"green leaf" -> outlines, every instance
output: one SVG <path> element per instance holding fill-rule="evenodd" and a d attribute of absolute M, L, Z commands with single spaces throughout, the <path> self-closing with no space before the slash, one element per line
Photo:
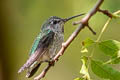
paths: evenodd
<path fill-rule="evenodd" d="M 76 78 L 73 80 L 86 80 L 83 78 Z"/>
<path fill-rule="evenodd" d="M 109 64 L 119 64 L 120 62 L 120 57 L 115 57 L 117 58 L 113 58 L 109 60 L 106 62 L 104 63 Z"/>
<path fill-rule="evenodd" d="M 82 46 L 81 53 L 83 53 L 88 52 L 87 48 L 94 43 L 96 43 L 94 41 L 88 38 L 89 39 L 87 39 L 82 42 Z"/>
<path fill-rule="evenodd" d="M 81 49 L 81 53 L 83 53 L 88 52 L 87 48 L 82 47 L 84 48 Z"/>
<path fill-rule="evenodd" d="M 111 56 L 112 58 L 106 62 L 104 63 L 112 64 L 116 64 L 120 63 L 120 42 L 115 40 L 106 40 L 108 41 L 103 41 L 99 43 L 99 47 L 101 51 L 107 55 Z"/>
<path fill-rule="evenodd" d="M 88 38 L 89 39 L 87 39 L 82 42 L 82 46 L 84 46 L 86 48 L 93 44 L 94 43 L 96 43 L 94 41 Z"/>
<path fill-rule="evenodd" d="M 95 74 L 101 78 L 113 80 L 120 80 L 120 72 L 118 71 L 117 71 L 109 66 L 101 62 L 93 60 L 91 60 L 91 66 L 92 70 Z"/>
<path fill-rule="evenodd" d="M 120 63 L 120 42 L 115 40 L 108 40 L 100 42 L 99 43 L 99 47 L 101 51 L 107 55 L 111 56 L 112 58 L 106 62 L 104 63 L 111 64 L 116 64 Z"/>
<path fill-rule="evenodd" d="M 99 43 L 99 48 L 101 51 L 107 55 L 111 56 L 114 57 L 112 56 L 117 56 L 120 50 L 120 42 L 119 42 L 115 40 L 105 40 L 107 41 L 103 41 Z"/>
<path fill-rule="evenodd" d="M 89 75 L 88 70 L 87 64 L 88 58 L 84 56 L 83 56 L 81 60 L 82 60 L 82 64 L 83 63 L 81 68 L 80 73 L 84 75 L 83 78 L 86 80 L 91 80 Z"/>

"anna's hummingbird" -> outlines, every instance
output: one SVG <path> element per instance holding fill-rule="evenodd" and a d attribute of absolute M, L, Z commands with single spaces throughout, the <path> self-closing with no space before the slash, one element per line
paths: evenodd
<path fill-rule="evenodd" d="M 49 62 L 58 52 L 61 48 L 62 47 L 62 43 L 64 39 L 64 24 L 68 21 L 76 17 L 83 15 L 84 14 L 80 14 L 80 15 L 73 16 L 68 18 L 63 19 L 55 16 L 50 17 L 42 26 L 41 31 L 35 40 L 33 45 L 31 49 L 29 54 L 29 58 L 26 63 L 22 66 L 18 72 L 19 73 L 20 73 L 24 70 L 27 69 L 27 72 L 26 77 L 31 77 L 37 70 L 42 62 Z"/>

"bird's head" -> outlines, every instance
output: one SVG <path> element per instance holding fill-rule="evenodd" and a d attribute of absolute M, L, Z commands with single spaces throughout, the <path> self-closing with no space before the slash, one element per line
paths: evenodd
<path fill-rule="evenodd" d="M 42 30 L 47 29 L 51 29 L 55 31 L 59 31 L 57 32 L 61 31 L 64 32 L 64 24 L 70 20 L 77 17 L 84 15 L 85 14 L 81 14 L 67 18 L 63 19 L 64 18 L 60 18 L 56 16 L 52 16 L 43 24 L 42 29 Z"/>

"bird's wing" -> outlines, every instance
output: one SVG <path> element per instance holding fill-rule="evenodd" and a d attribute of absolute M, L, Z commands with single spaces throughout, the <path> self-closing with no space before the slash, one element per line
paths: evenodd
<path fill-rule="evenodd" d="M 39 34 L 34 42 L 34 44 L 33 44 L 29 54 L 30 56 L 35 53 L 35 51 L 41 47 L 45 47 L 44 48 L 48 47 L 48 45 L 54 40 L 52 40 L 54 36 L 54 32 L 48 29 L 49 30 L 44 30 L 46 31 L 42 32 Z"/>
<path fill-rule="evenodd" d="M 54 38 L 54 34 L 56 34 L 54 32 L 50 30 L 46 30 L 46 31 L 40 33 L 36 40 L 35 39 L 34 43 L 30 52 L 30 56 L 26 63 L 23 65 L 23 68 L 22 66 L 18 72 L 19 73 L 23 71 L 25 69 L 31 66 L 39 57 L 43 55 L 42 53 L 44 53 L 45 49 L 46 51 L 48 47 L 52 42 Z"/>

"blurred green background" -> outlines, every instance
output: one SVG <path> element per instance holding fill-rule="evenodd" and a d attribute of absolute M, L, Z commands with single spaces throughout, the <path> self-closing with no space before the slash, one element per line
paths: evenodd
<path fill-rule="evenodd" d="M 38 75 L 46 64 L 42 65 L 39 70 L 33 77 L 29 79 L 25 78 L 25 70 L 22 74 L 17 74 L 18 69 L 25 63 L 28 57 L 28 54 L 34 40 L 36 36 L 40 31 L 41 26 L 43 22 L 51 16 L 58 16 L 64 18 L 68 17 L 82 13 L 86 13 L 93 7 L 97 0 L 1 0 L 0 3 L 0 11 L 1 9 L 0 16 L 0 66 L 0 80 L 33 80 L 34 77 Z M 96 39 L 98 36 L 104 24 L 108 18 L 108 17 L 100 13 L 97 13 L 90 21 L 90 25 L 97 33 L 96 37 L 86 28 L 83 30 L 65 52 L 65 53 L 56 64 L 53 68 L 50 69 L 46 76 L 43 80 L 72 80 L 77 77 L 80 76 L 79 71 L 79 70 L 81 66 L 80 56 L 83 55 L 80 53 L 81 45 L 81 41 L 89 37 L 89 38 Z M 113 19 L 109 25 L 103 36 L 101 40 L 111 39 L 115 39 L 119 41 L 120 41 L 120 19 Z M 105 0 L 101 8 L 109 10 L 110 12 L 114 12 L 120 9 L 120 0 Z M 65 24 L 65 40 L 69 37 L 71 33 L 75 30 L 77 26 L 73 26 L 72 23 L 73 21 L 77 21 L 81 19 L 83 17 L 79 17 L 79 18 L 74 19 Z M 94 57 L 97 59 L 104 59 L 102 52 L 98 51 L 95 51 Z M 95 79 L 100 80 L 92 73 L 90 74 L 93 79 Z"/>

